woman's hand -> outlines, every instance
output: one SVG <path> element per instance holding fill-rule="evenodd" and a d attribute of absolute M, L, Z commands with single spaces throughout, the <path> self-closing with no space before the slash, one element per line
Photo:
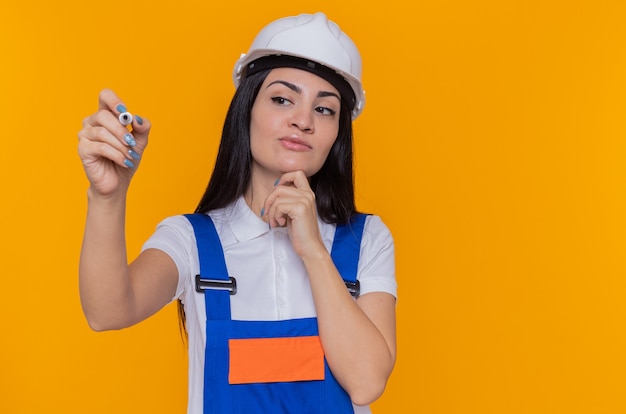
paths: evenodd
<path fill-rule="evenodd" d="M 142 155 L 147 145 L 151 122 L 135 115 L 130 129 L 120 123 L 118 118 L 121 112 L 126 112 L 126 106 L 118 96 L 111 90 L 103 89 L 99 96 L 99 111 L 84 119 L 82 128 L 78 134 L 79 143 L 78 152 L 91 187 L 92 195 L 107 197 L 127 190 L 131 179 L 139 164 Z"/>
<path fill-rule="evenodd" d="M 267 198 L 264 205 L 264 211 L 271 227 L 287 227 L 292 244 L 297 254 L 302 258 L 306 255 L 311 255 L 327 252 L 323 243 L 318 226 L 315 196 L 303 171 L 295 171 L 283 175 L 276 184 L 274 190 Z"/>
<path fill-rule="evenodd" d="M 286 226 L 294 249 L 301 259 L 308 275 L 314 300 L 320 337 L 326 359 L 335 377 L 356 405 L 367 405 L 377 399 L 382 393 L 395 363 L 396 348 L 395 329 L 395 298 L 387 293 L 377 292 L 366 293 L 355 301 L 350 295 L 337 269 L 323 243 L 318 225 L 315 196 L 304 173 L 297 171 L 284 174 L 265 201 L 264 208 L 272 227 Z"/>

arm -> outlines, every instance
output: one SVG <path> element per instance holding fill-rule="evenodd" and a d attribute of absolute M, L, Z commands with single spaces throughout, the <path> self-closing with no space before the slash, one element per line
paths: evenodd
<path fill-rule="evenodd" d="M 366 405 L 377 399 L 382 393 L 395 363 L 396 347 L 395 297 L 385 293 L 367 293 L 355 301 L 348 292 L 321 238 L 318 226 L 314 195 L 308 185 L 308 181 L 302 172 L 284 174 L 279 184 L 266 200 L 265 206 L 271 226 L 287 226 L 293 246 L 303 262 L 309 277 L 317 314 L 319 331 L 326 358 L 335 377 L 357 405 Z"/>
<path fill-rule="evenodd" d="M 317 249 L 302 257 L 310 279 L 317 313 L 320 335 L 328 363 L 335 376 L 357 405 L 366 405 L 377 399 L 383 392 L 394 365 L 396 353 L 395 324 L 395 297 L 386 293 L 369 293 L 359 297 L 355 302 L 348 292 L 326 249 L 322 245 L 322 249 Z"/>
<path fill-rule="evenodd" d="M 110 90 L 103 90 L 100 95 L 100 108 L 98 112 L 86 118 L 79 134 L 79 152 L 90 186 L 88 192 L 88 209 L 79 268 L 79 290 L 84 313 L 91 327 L 95 330 L 120 329 L 136 323 L 146 318 L 168 303 L 175 293 L 177 278 L 177 269 L 173 262 L 165 253 L 155 250 L 145 250 L 130 267 L 127 260 L 125 236 L 125 217 L 126 195 L 132 177 L 139 163 L 138 156 L 142 155 L 147 143 L 150 126 L 148 120 L 134 121 L 132 135 L 135 141 L 133 146 L 124 140 L 124 135 L 130 133 L 118 120 L 120 99 Z"/>

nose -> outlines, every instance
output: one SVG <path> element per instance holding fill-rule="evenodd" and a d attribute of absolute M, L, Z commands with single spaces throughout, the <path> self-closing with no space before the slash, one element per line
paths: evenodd
<path fill-rule="evenodd" d="M 301 131 L 310 133 L 314 131 L 314 121 L 312 111 L 308 109 L 302 107 L 294 110 L 290 119 L 290 125 L 296 127 Z"/>

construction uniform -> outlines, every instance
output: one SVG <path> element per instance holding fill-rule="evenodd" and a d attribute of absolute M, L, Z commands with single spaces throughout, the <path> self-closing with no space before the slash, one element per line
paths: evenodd
<path fill-rule="evenodd" d="M 307 275 L 299 258 L 293 251 L 286 229 L 279 228 L 270 230 L 264 222 L 253 214 L 242 198 L 228 207 L 210 212 L 222 245 L 227 272 L 238 280 L 238 293 L 232 296 L 228 294 L 231 314 L 227 321 L 215 324 L 256 325 L 269 321 L 299 321 L 280 323 L 276 325 L 299 324 L 303 326 L 288 329 L 301 329 L 304 339 L 298 339 L 298 346 L 304 346 L 312 356 L 320 349 L 314 320 L 315 311 Z M 221 307 L 206 306 L 215 300 L 205 301 L 205 293 L 197 293 L 195 276 L 201 274 L 196 237 L 192 226 L 186 217 L 176 216 L 165 219 L 143 249 L 158 248 L 170 255 L 179 268 L 179 282 L 175 298 L 181 298 L 185 304 L 189 337 L 189 414 L 203 414 L 205 401 L 212 398 L 204 388 L 205 365 L 211 364 L 205 356 L 208 348 L 231 339 L 257 339 L 253 341 L 230 342 L 239 361 L 244 361 L 251 342 L 257 353 L 268 344 L 261 333 L 247 334 L 240 338 L 220 338 L 221 333 L 230 330 L 208 327 L 207 311 Z M 387 228 L 377 216 L 367 216 L 358 270 L 362 295 L 375 290 L 396 295 L 393 241 Z M 336 227 L 319 220 L 320 232 L 325 244 L 330 252 Z M 230 382 L 246 382 L 246 376 L 260 371 L 254 367 L 247 371 L 238 368 Z M 370 413 L 369 408 L 353 406 L 355 414 Z M 288 339 L 270 345 L 291 346 Z M 313 364 L 312 372 L 320 372 L 319 364 Z M 227 364 L 225 368 L 230 369 L 230 359 L 222 358 Z M 324 378 L 332 378 L 326 374 L 327 368 L 324 364 Z M 292 337 L 285 334 L 275 334 L 279 337 Z M 298 403 L 303 404 L 303 400 L 298 397 Z M 307 413 L 301 408 L 297 413 Z M 256 385 L 244 386 L 254 389 Z M 259 330 L 266 333 L 267 327 Z M 278 383 L 291 381 L 272 381 Z"/>

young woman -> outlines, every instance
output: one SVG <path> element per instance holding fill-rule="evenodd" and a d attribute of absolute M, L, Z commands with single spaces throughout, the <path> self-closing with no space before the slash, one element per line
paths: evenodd
<path fill-rule="evenodd" d="M 361 83 L 361 58 L 353 42 L 322 13 L 282 18 L 265 27 L 235 66 L 234 79 L 237 88 L 227 115 L 213 174 L 195 214 L 170 217 L 161 222 L 137 258 L 128 265 L 124 235 L 126 193 L 148 141 L 150 121 L 136 116 L 132 122 L 132 133 L 119 121 L 126 108 L 122 100 L 110 90 L 101 91 L 99 111 L 85 119 L 79 135 L 79 151 L 89 182 L 87 215 L 79 275 L 81 301 L 88 323 L 95 330 L 121 329 L 140 322 L 173 300 L 180 299 L 189 344 L 189 413 L 370 413 L 368 405 L 381 395 L 395 362 L 395 311 L 396 291 L 393 237 L 378 216 L 358 214 L 354 202 L 352 152 L 352 121 L 363 109 L 364 95 Z"/>

